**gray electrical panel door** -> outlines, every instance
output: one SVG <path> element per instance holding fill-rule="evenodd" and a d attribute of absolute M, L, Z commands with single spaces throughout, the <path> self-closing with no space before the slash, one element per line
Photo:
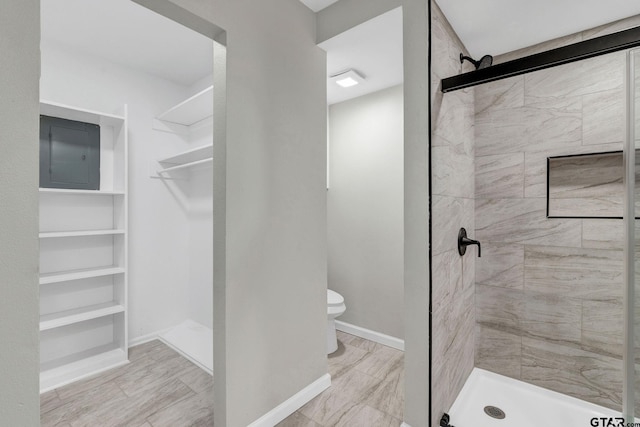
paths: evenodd
<path fill-rule="evenodd" d="M 40 121 L 40 188 L 49 188 L 99 190 L 100 186 L 100 129 L 99 125 L 46 116 L 41 116 Z"/>

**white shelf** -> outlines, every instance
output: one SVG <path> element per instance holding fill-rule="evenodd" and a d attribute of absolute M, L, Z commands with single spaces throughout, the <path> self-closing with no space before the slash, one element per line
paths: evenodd
<path fill-rule="evenodd" d="M 40 114 L 50 116 L 100 125 L 115 126 L 121 126 L 126 121 L 125 117 L 109 113 L 100 112 L 49 101 L 41 100 L 40 103 Z"/>
<path fill-rule="evenodd" d="M 43 331 L 70 325 L 77 323 L 110 315 L 124 312 L 125 308 L 121 305 L 114 302 L 107 303 L 84 307 L 77 309 L 51 314 L 40 316 L 40 331 Z"/>
<path fill-rule="evenodd" d="M 188 163 L 182 164 L 183 165 L 174 166 L 158 170 L 157 172 L 159 175 L 165 173 L 191 168 L 202 165 L 205 165 L 213 162 L 213 158 L 207 158 L 209 159 L 205 159 Z"/>
<path fill-rule="evenodd" d="M 125 234 L 125 230 L 121 229 L 113 230 L 97 230 L 75 231 L 53 232 L 42 232 L 38 234 L 41 239 L 50 238 L 78 237 L 89 236 L 116 235 Z"/>
<path fill-rule="evenodd" d="M 125 273 L 125 269 L 120 267 L 113 267 L 85 269 L 62 272 L 42 274 L 40 276 L 40 285 L 70 281 L 96 277 L 107 276 Z"/>
<path fill-rule="evenodd" d="M 114 191 L 82 190 L 66 189 L 44 188 L 40 188 L 39 191 L 41 193 L 66 194 L 77 195 L 102 195 L 107 196 L 122 195 L 126 194 L 122 191 Z"/>
<path fill-rule="evenodd" d="M 128 363 L 126 352 L 119 348 L 108 350 L 86 357 L 62 365 L 47 369 L 43 369 L 40 374 L 40 394 L 54 389 L 105 371 Z"/>
<path fill-rule="evenodd" d="M 42 271 L 49 272 L 40 275 L 41 306 L 40 329 L 41 370 L 40 383 L 41 393 L 127 363 L 128 321 L 128 153 L 127 105 L 115 114 L 101 112 L 48 101 L 40 101 L 40 113 L 44 115 L 100 125 L 100 190 L 40 188 L 40 264 Z M 92 278 L 84 282 L 72 282 Z"/>
<path fill-rule="evenodd" d="M 212 158 L 213 154 L 213 144 L 209 144 L 204 146 L 185 151 L 169 157 L 158 160 L 159 163 L 165 164 L 180 165 L 190 163 L 201 160 L 208 159 Z"/>
<path fill-rule="evenodd" d="M 207 118 L 213 115 L 213 86 L 211 86 L 168 110 L 157 117 L 159 120 L 189 126 Z"/>

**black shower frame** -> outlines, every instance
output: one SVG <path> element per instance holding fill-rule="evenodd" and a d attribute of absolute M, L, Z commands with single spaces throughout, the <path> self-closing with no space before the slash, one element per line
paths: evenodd
<path fill-rule="evenodd" d="M 503 79 L 535 71 L 595 57 L 602 55 L 640 46 L 640 26 L 580 42 L 495 65 L 486 68 L 473 71 L 443 79 L 441 83 L 441 90 L 445 93 L 485 83 Z"/>

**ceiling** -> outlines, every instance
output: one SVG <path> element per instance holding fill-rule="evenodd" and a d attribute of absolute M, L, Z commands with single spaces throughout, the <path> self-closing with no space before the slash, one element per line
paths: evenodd
<path fill-rule="evenodd" d="M 113 62 L 132 67 L 182 85 L 189 86 L 204 77 L 212 73 L 213 65 L 212 41 L 206 37 L 157 14 L 129 0 L 50 0 L 41 2 L 42 39 L 46 41 L 50 40 L 67 46 L 77 51 L 102 57 Z"/>
<path fill-rule="evenodd" d="M 330 105 L 403 83 L 402 14 L 401 8 L 397 8 L 338 35 L 318 45 L 327 52 L 327 76 L 331 76 L 352 68 L 365 77 L 365 81 L 358 85 L 347 88 L 342 88 L 329 79 L 327 85 L 327 100 Z"/>
<path fill-rule="evenodd" d="M 308 7 L 315 12 L 317 12 L 321 10 L 338 1 L 339 0 L 299 0 Z"/>
<path fill-rule="evenodd" d="M 435 0 L 472 56 L 480 57 L 486 54 L 497 55 L 589 29 L 618 20 L 640 14 L 640 1 L 633 0 L 494 0 Z M 336 2 L 336 0 L 299 0 L 316 12 Z"/>
<path fill-rule="evenodd" d="M 496 0 L 435 0 L 472 56 L 478 57 L 486 54 L 497 55 L 595 27 L 628 17 L 640 14 L 640 1 L 634 0 Z"/>

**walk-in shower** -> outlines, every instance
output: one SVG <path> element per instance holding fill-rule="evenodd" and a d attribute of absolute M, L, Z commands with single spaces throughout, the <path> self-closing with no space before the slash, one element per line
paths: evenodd
<path fill-rule="evenodd" d="M 639 292 L 635 292 L 635 275 L 640 273 L 640 241 L 636 241 L 636 175 L 636 157 L 640 120 L 640 51 L 625 48 L 508 75 L 466 85 L 462 76 L 472 82 L 474 72 L 481 76 L 514 66 L 498 56 L 494 66 L 476 71 L 461 67 L 452 52 L 464 49 L 436 6 L 432 23 L 434 93 L 440 92 L 442 79 L 455 75 L 460 88 L 432 97 L 433 121 L 431 147 L 433 166 L 432 346 L 431 423 L 438 426 L 445 412 L 456 427 L 493 427 L 624 425 L 640 415 L 640 345 L 640 325 L 634 325 L 634 313 L 640 312 Z M 459 256 L 457 246 L 460 227 L 482 244 L 482 258 Z M 552 43 L 521 53 L 525 63 L 535 54 L 557 46 Z M 581 34 L 579 39 L 615 32 L 609 27 Z"/>

